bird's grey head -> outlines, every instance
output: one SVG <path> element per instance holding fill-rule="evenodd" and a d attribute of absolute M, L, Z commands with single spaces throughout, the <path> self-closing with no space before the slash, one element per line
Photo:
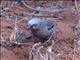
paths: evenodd
<path fill-rule="evenodd" d="M 32 19 L 28 21 L 28 25 L 29 29 L 34 30 L 40 29 L 39 28 L 41 24 L 41 20 L 37 18 L 32 18 Z"/>

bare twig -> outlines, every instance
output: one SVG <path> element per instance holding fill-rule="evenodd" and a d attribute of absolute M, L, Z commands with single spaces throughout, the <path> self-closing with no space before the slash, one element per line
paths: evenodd
<path fill-rule="evenodd" d="M 60 10 L 56 9 L 58 10 L 50 9 L 36 9 L 29 6 L 23 1 L 20 2 L 26 7 L 32 10 L 36 11 L 49 12 L 53 12 L 51 13 L 57 12 L 61 12 L 59 11 L 66 12 L 72 12 L 73 13 L 77 11 L 73 9 L 64 8 L 63 10 Z"/>
<path fill-rule="evenodd" d="M 79 45 L 79 46 L 78 48 L 76 46 L 74 49 L 74 55 L 76 52 L 76 47 L 78 49 L 79 48 L 80 48 L 80 19 L 80 15 L 78 7 L 77 0 L 75 0 L 75 6 L 77 13 L 78 17 L 79 21 L 78 19 L 78 24 L 75 26 L 76 30 L 74 30 L 78 33 L 75 33 L 75 37 L 74 41 L 77 41 L 77 45 Z"/>
<path fill-rule="evenodd" d="M 13 47 L 13 46 L 10 42 L 5 40 L 1 34 L 1 38 L 0 45 L 1 46 L 8 49 L 12 49 Z"/>
<path fill-rule="evenodd" d="M 75 5 L 76 11 L 78 15 L 78 16 L 80 20 L 80 13 L 78 8 L 77 1 L 75 0 Z"/>
<path fill-rule="evenodd" d="M 35 48 L 36 46 L 42 44 L 40 43 L 35 43 L 31 49 L 29 53 L 29 60 L 33 57 L 31 56 L 35 56 L 35 54 L 37 54 L 39 50 L 38 48 L 38 50 Z"/>
<path fill-rule="evenodd" d="M 18 18 L 16 17 L 14 30 L 13 30 L 11 34 L 10 41 L 13 43 L 17 42 L 16 39 L 20 36 L 19 32 L 20 33 L 18 26 Z"/>

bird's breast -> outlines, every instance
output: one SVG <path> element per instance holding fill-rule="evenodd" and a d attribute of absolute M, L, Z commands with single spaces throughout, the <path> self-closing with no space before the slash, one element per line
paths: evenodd
<path fill-rule="evenodd" d="M 52 34 L 45 28 L 40 30 L 35 31 L 37 30 L 33 31 L 32 32 L 36 37 L 44 39 L 46 39 Z"/>

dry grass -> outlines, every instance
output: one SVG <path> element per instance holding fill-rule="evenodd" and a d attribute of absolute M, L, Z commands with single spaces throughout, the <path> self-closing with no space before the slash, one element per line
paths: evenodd
<path fill-rule="evenodd" d="M 23 43 L 17 42 L 17 40 L 21 35 L 23 32 L 23 30 L 20 30 L 19 23 L 20 25 L 20 22 L 26 19 L 29 20 L 27 19 L 34 17 L 32 16 L 37 17 L 43 17 L 41 18 L 47 17 L 51 17 L 49 16 L 38 16 L 40 15 L 33 13 L 36 11 L 43 12 L 47 12 L 52 13 L 61 11 L 59 10 L 54 10 L 56 9 L 52 10 L 48 10 L 47 8 L 45 9 L 36 9 L 28 5 L 23 1 L 20 2 L 27 8 L 33 11 L 35 11 L 32 13 L 24 11 L 26 12 L 21 12 L 24 14 L 28 16 L 28 18 L 24 17 L 22 17 L 18 14 L 20 13 L 15 13 L 14 11 L 14 14 L 10 17 L 11 16 L 7 16 L 5 19 L 3 15 L 10 9 L 12 9 L 10 8 L 17 4 L 17 2 L 11 2 L 11 3 L 10 5 L 10 1 L 6 2 L 9 3 L 6 8 L 5 5 L 4 8 L 3 6 L 4 10 L 1 10 L 1 15 L 2 15 L 1 19 L 7 20 L 11 20 L 14 16 L 15 20 L 14 26 L 12 32 L 9 38 L 9 42 L 5 40 L 3 36 L 2 35 L 1 33 L 1 46 L 8 47 L 10 48 L 14 45 L 12 44 L 21 45 L 25 45 L 28 43 Z M 45 44 L 37 43 L 36 43 L 32 46 L 30 51 L 29 52 L 29 60 L 33 60 L 31 59 L 36 60 L 55 60 L 53 48 L 55 42 L 56 45 L 55 41 L 54 43 L 52 38 L 52 42 L 53 42 L 49 47 L 48 44 L 46 48 L 44 45 Z M 79 32 L 80 34 L 80 21 L 79 19 L 79 23 L 76 25 L 77 31 L 78 32 L 77 34 L 75 33 L 78 40 L 78 44 L 80 45 L 80 35 L 78 34 Z M 71 12 L 71 11 L 75 13 L 76 12 L 78 14 L 80 20 L 80 15 L 79 12 L 80 12 L 77 5 L 77 1 L 75 0 L 75 5 L 76 9 L 70 10 L 67 9 L 67 12 Z M 1 3 L 1 5 L 4 5 L 4 2 L 3 0 Z M 49 40 L 47 41 L 50 41 L 52 37 L 52 35 Z M 76 50 L 74 47 L 74 54 Z M 65 10 L 64 8 L 63 12 Z M 51 19 L 53 17 L 52 15 Z M 67 42 L 66 39 L 65 42 Z M 45 51 L 43 51 L 44 48 Z M 54 17 L 53 19 L 55 19 Z M 71 46 L 70 44 L 69 46 Z"/>

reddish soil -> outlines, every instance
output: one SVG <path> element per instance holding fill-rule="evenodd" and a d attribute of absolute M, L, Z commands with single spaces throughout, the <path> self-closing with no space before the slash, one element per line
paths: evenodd
<path fill-rule="evenodd" d="M 28 4 L 29 7 L 24 7 L 26 6 L 22 5 L 20 4 L 22 3 L 15 3 L 13 6 L 9 8 L 9 11 L 4 11 L 2 14 L 2 16 L 0 20 L 1 21 L 0 26 L 1 24 L 1 35 L 3 39 L 2 40 L 3 42 L 5 41 L 6 43 L 2 43 L 1 44 L 1 52 L 0 57 L 1 55 L 1 60 L 29 60 L 29 52 L 32 46 L 33 46 L 33 42 L 36 40 L 38 40 L 27 28 L 26 20 L 27 22 L 30 17 L 32 18 L 33 17 L 37 17 L 39 16 L 35 16 L 31 14 L 35 14 L 35 11 L 29 8 L 30 7 L 31 7 L 35 8 L 34 7 L 36 1 L 28 1 L 27 5 Z M 74 41 L 75 36 L 76 38 L 75 34 L 76 30 L 74 28 L 78 23 L 78 21 L 79 19 L 77 14 L 76 13 L 66 12 L 58 12 L 58 13 L 52 12 L 52 10 L 56 10 L 48 7 L 42 7 L 42 9 L 49 9 L 49 11 L 48 12 L 53 14 L 56 13 L 54 14 L 58 17 L 63 17 L 62 19 L 58 19 L 54 20 L 54 18 L 55 17 L 46 16 L 48 17 L 43 16 L 47 14 L 47 12 L 43 12 L 45 11 L 41 12 L 42 16 L 41 18 L 44 18 L 49 20 L 53 20 L 55 21 L 56 25 L 56 31 L 54 35 L 55 35 L 56 39 L 57 40 L 53 43 L 55 43 L 53 47 L 54 51 L 54 54 L 55 60 L 80 60 L 80 46 L 78 46 L 76 41 Z M 16 18 L 17 17 L 13 16 L 9 18 L 8 19 L 3 16 L 12 16 L 10 15 L 14 14 L 14 12 L 20 15 L 16 15 L 18 16 L 18 25 L 19 33 L 22 32 L 21 35 L 21 37 L 20 35 L 18 39 L 17 37 L 17 42 L 26 42 L 30 44 L 28 45 L 23 45 L 11 44 L 10 41 L 11 34 L 14 29 L 15 25 Z M 70 8 L 75 7 L 75 4 L 71 1 L 57 1 L 57 3 L 61 4 L 66 7 Z M 7 7 L 10 3 L 14 3 L 10 1 L 1 1 L 1 3 L 0 7 L 3 8 L 1 7 L 5 8 L 6 5 Z M 48 3 L 49 2 L 40 1 L 44 4 Z M 79 1 L 77 4 L 78 4 L 78 7 L 80 7 Z M 22 12 L 26 12 L 28 14 L 26 14 Z M 26 18 L 27 20 L 24 19 Z M 44 48 L 43 50 L 45 50 Z"/>

